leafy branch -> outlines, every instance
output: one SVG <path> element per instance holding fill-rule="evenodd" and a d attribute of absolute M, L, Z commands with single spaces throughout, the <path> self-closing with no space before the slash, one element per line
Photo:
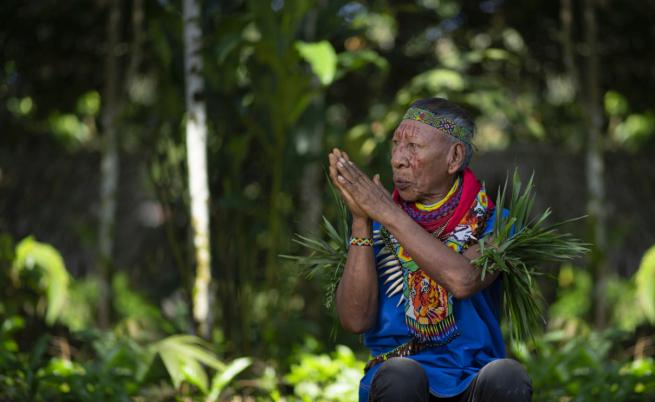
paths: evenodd
<path fill-rule="evenodd" d="M 511 193 L 508 187 L 508 178 L 497 196 L 494 226 L 491 236 L 479 240 L 481 256 L 471 262 L 481 269 L 482 280 L 488 274 L 498 272 L 502 273 L 503 289 L 502 297 L 503 317 L 508 324 L 512 341 L 533 339 L 535 332 L 541 328 L 544 321 L 540 304 L 541 296 L 534 277 L 543 274 L 538 270 L 542 264 L 568 261 L 588 251 L 587 245 L 568 233 L 558 231 L 561 226 L 584 217 L 581 217 L 550 224 L 546 222 L 552 213 L 550 208 L 537 215 L 533 214 L 535 197 L 533 179 L 533 174 L 524 189 L 517 171 L 515 169 L 512 180 Z"/>
<path fill-rule="evenodd" d="M 316 275 L 327 276 L 325 302 L 326 308 L 333 308 L 335 293 L 344 269 L 348 251 L 350 235 L 348 220 L 348 209 L 334 187 L 330 184 L 331 194 L 336 203 L 338 219 L 336 227 L 323 215 L 323 228 L 328 240 L 324 240 L 320 237 L 310 237 L 297 234 L 293 241 L 309 252 L 307 255 L 281 255 L 280 257 L 292 260 L 305 268 L 310 276 Z"/>

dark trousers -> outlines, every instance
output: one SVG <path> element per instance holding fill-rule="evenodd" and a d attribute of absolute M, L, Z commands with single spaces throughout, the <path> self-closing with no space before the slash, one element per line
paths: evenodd
<path fill-rule="evenodd" d="M 517 361 L 510 359 L 502 359 L 496 360 L 484 366 L 478 373 L 467 389 L 459 395 L 449 398 L 439 398 L 430 394 L 428 380 L 423 368 L 416 361 L 406 358 L 393 358 L 383 363 L 372 379 L 369 402 L 413 401 L 420 402 L 441 401 L 464 402 L 531 402 L 532 392 L 531 381 L 525 370 Z"/>

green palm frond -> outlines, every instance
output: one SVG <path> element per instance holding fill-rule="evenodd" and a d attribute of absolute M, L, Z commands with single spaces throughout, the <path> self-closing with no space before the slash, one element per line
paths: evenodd
<path fill-rule="evenodd" d="M 160 356 L 166 369 L 170 376 L 175 388 L 179 388 L 180 384 L 185 381 L 198 387 L 203 393 L 207 393 L 208 381 L 207 374 L 203 366 L 204 365 L 220 371 L 225 370 L 225 364 L 217 358 L 211 350 L 211 346 L 200 338 L 192 335 L 172 335 L 156 343 L 152 346 L 152 350 Z"/>
<path fill-rule="evenodd" d="M 588 251 L 587 245 L 568 233 L 558 231 L 562 225 L 581 219 L 577 218 L 555 223 L 546 223 L 552 212 L 549 208 L 539 214 L 533 214 L 535 196 L 533 178 L 533 174 L 524 189 L 517 171 L 515 170 L 510 191 L 507 178 L 497 197 L 494 228 L 490 237 L 479 240 L 481 256 L 471 262 L 480 269 L 483 280 L 488 273 L 501 272 L 503 284 L 502 302 L 504 315 L 512 341 L 533 339 L 534 335 L 543 325 L 544 320 L 542 315 L 541 296 L 534 276 L 542 275 L 540 268 L 543 264 L 565 262 L 583 254 Z M 500 212 L 505 210 L 509 211 L 506 215 Z"/>
<path fill-rule="evenodd" d="M 297 234 L 293 241 L 307 251 L 308 255 L 281 255 L 280 257 L 292 260 L 305 269 L 310 276 L 319 275 L 326 278 L 326 296 L 325 304 L 327 308 L 333 308 L 335 293 L 344 268 L 347 256 L 350 236 L 348 221 L 348 209 L 334 187 L 330 185 L 331 193 L 336 204 L 338 219 L 336 227 L 324 216 L 322 217 L 323 223 L 323 230 L 326 240 L 321 237 L 311 236 L 305 236 Z"/>

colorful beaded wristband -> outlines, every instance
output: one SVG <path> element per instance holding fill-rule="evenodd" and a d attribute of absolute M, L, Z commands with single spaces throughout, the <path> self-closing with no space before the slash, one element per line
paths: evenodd
<path fill-rule="evenodd" d="M 361 246 L 367 246 L 372 247 L 373 245 L 373 241 L 371 238 L 355 237 L 354 236 L 350 238 L 350 245 Z"/>

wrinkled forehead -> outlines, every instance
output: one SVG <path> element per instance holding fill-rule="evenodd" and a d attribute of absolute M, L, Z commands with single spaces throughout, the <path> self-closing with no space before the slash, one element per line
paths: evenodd
<path fill-rule="evenodd" d="M 426 140 L 433 140 L 438 139 L 440 133 L 439 130 L 431 126 L 415 120 L 410 120 L 404 119 L 400 123 L 393 134 L 393 139 L 397 140 L 406 139 L 416 139 L 420 138 Z"/>

